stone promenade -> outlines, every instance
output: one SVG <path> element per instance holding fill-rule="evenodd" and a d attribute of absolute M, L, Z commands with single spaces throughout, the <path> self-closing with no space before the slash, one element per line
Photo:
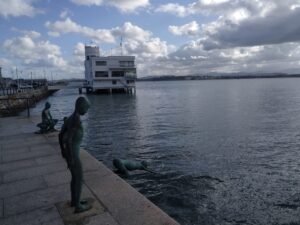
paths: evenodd
<path fill-rule="evenodd" d="M 65 162 L 61 156 L 57 138 L 58 132 L 47 135 L 33 134 L 37 129 L 35 125 L 38 121 L 33 118 L 30 119 L 21 117 L 10 117 L 8 118 L 0 118 L 0 225 L 60 225 L 64 224 L 71 225 L 180 225 L 162 211 L 105 166 L 83 150 L 81 156 L 84 169 L 84 174 L 83 197 L 93 204 L 93 209 L 79 214 L 73 214 L 74 208 L 69 207 L 70 192 L 69 187 L 70 175 Z"/>

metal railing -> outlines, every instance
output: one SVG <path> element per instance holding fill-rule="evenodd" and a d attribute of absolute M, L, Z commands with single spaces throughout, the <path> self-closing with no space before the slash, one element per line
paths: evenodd
<path fill-rule="evenodd" d="M 18 93 L 22 93 L 27 91 L 27 89 L 20 89 L 13 87 L 8 87 L 6 88 L 0 88 L 0 96 L 6 96 L 13 95 Z"/>

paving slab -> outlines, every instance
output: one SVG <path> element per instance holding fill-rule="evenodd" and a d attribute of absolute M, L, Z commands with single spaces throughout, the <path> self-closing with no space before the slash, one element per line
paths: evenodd
<path fill-rule="evenodd" d="M 32 136 L 31 134 L 26 134 L 28 135 L 23 134 L 20 134 L 16 135 L 9 135 L 5 137 L 1 137 L 1 139 L 0 139 L 2 144 L 5 145 L 15 144 L 16 143 L 20 143 L 20 141 L 25 140 L 26 140 L 27 137 Z"/>
<path fill-rule="evenodd" d="M 56 154 L 52 149 L 50 152 L 50 147 L 48 146 L 39 146 L 41 147 L 32 148 L 31 147 L 29 152 L 22 152 L 17 154 L 13 153 L 9 153 L 5 154 L 2 155 L 2 161 L 3 163 L 13 161 L 28 159 L 38 157 L 54 154 Z"/>
<path fill-rule="evenodd" d="M 57 142 L 58 140 L 59 131 L 54 131 L 56 132 L 52 132 L 44 135 L 48 142 Z"/>
<path fill-rule="evenodd" d="M 43 207 L 50 207 L 56 203 L 56 202 L 63 201 L 67 201 L 69 196 L 69 185 L 63 185 L 59 186 L 53 187 L 50 188 L 31 192 L 15 196 L 5 199 L 4 200 L 4 216 L 6 217 L 11 216 L 22 213 L 28 212 L 28 213 L 33 210 Z"/>
<path fill-rule="evenodd" d="M 84 225 L 119 225 L 114 219 L 108 212 L 106 212 L 89 218 L 87 219 L 89 220 L 85 221 Z"/>
<path fill-rule="evenodd" d="M 50 225 L 52 221 L 58 221 L 58 220 L 62 221 L 60 216 L 55 206 L 52 206 L 48 207 L 44 207 L 34 210 L 9 217 L 0 219 L 0 224 L 3 225 L 35 225 L 48 224 Z M 61 223 L 55 222 L 59 225 L 63 224 Z"/>
<path fill-rule="evenodd" d="M 96 171 L 89 171 L 84 173 L 84 180 L 88 180 L 93 179 L 97 180 L 98 178 L 99 182 L 100 182 L 102 178 L 106 176 L 110 176 L 112 174 L 111 170 L 110 172 L 105 171 L 109 169 L 106 168 L 106 170 L 100 170 L 100 169 Z"/>
<path fill-rule="evenodd" d="M 69 171 L 70 170 L 63 170 L 63 171 L 52 173 L 53 174 L 44 175 L 44 178 L 46 182 L 49 187 L 54 186 L 60 185 L 63 184 L 70 184 L 71 179 L 71 175 Z"/>
<path fill-rule="evenodd" d="M 7 198 L 20 194 L 28 192 L 45 188 L 47 188 L 47 185 L 45 181 L 42 177 L 35 177 L 37 178 L 27 179 L 25 180 L 8 183 L 2 184 L 0 187 L 0 198 Z"/>
<path fill-rule="evenodd" d="M 112 175 L 102 177 L 101 181 L 98 180 L 100 179 L 85 177 L 85 183 L 101 201 L 117 222 L 121 225 L 165 225 L 179 225 L 176 221 L 172 219 L 166 214 L 142 195 L 134 189 L 127 183 L 116 175 L 112 173 Z"/>
<path fill-rule="evenodd" d="M 14 145 L 3 145 L 2 150 L 2 154 L 17 154 L 21 153 L 30 152 L 30 146 L 28 145 L 22 144 L 24 145 L 14 143 Z"/>
<path fill-rule="evenodd" d="M 31 121 L 27 118 L 19 117 L 9 117 L 5 118 L 1 118 L 0 127 L 0 136 L 5 136 L 3 137 L 10 136 L 22 133 L 32 133 L 32 131 L 36 129 L 34 124 L 32 123 L 29 122 Z"/>
<path fill-rule="evenodd" d="M 8 147 L 19 146 L 28 145 L 26 146 L 34 145 L 45 144 L 47 143 L 47 139 L 43 136 L 36 136 L 36 134 L 33 134 L 29 133 L 27 134 L 9 135 L 5 137 L 0 137 L 0 141 L 2 145 Z"/>
<path fill-rule="evenodd" d="M 54 163 L 48 164 L 41 166 L 37 166 L 26 168 L 21 169 L 13 171 L 8 172 L 4 172 L 3 177 L 3 183 L 6 183 L 24 179 L 27 179 L 35 177 L 53 173 L 55 172 L 62 171 L 66 169 L 66 165 L 64 163 L 58 162 L 59 163 Z"/>
<path fill-rule="evenodd" d="M 48 152 L 46 151 L 52 152 L 59 153 L 58 149 L 55 149 L 50 146 L 51 145 L 46 144 L 44 145 L 31 145 L 31 151 L 39 151 L 37 150 Z"/>
<path fill-rule="evenodd" d="M 65 163 L 65 161 L 60 155 L 56 154 L 52 155 L 49 155 L 41 157 L 39 157 L 34 159 L 37 163 L 39 165 L 43 165 L 59 162 L 61 163 Z M 66 165 L 67 167 L 67 164 Z"/>
<path fill-rule="evenodd" d="M 30 159 L 26 160 L 16 161 L 5 163 L 0 164 L 0 173 L 3 172 L 5 172 L 17 170 L 23 168 L 32 167 L 37 165 L 37 163 L 33 160 Z"/>
<path fill-rule="evenodd" d="M 26 138 L 25 139 L 33 136 L 33 135 L 32 131 L 31 133 L 19 133 L 21 132 L 17 133 L 13 135 L 6 134 L 6 136 L 0 136 L 0 140 L 2 144 L 3 141 L 3 143 L 10 142 L 14 141 L 14 140 L 22 138 L 22 139 Z M 5 133 L 6 129 L 6 127 L 3 127 L 2 132 Z M 1 120 L 0 122 L 0 129 L 1 127 Z"/>
<path fill-rule="evenodd" d="M 26 141 L 28 141 L 33 145 L 41 144 L 46 143 L 48 143 L 48 140 L 42 135 L 36 134 L 33 134 L 25 136 Z"/>
<path fill-rule="evenodd" d="M 81 150 L 80 152 L 80 156 L 82 163 L 84 173 L 85 172 L 91 171 L 95 171 L 99 170 L 104 172 L 105 173 L 110 173 L 112 172 L 103 165 L 104 164 L 99 163 L 99 161 L 88 153 L 87 151 L 83 150 Z"/>
<path fill-rule="evenodd" d="M 58 219 L 57 219 L 53 221 L 48 221 L 44 223 L 41 224 L 44 225 L 65 225 L 61 218 L 60 218 Z"/>
<path fill-rule="evenodd" d="M 15 140 L 11 142 L 4 143 L 2 144 L 3 150 L 12 151 L 12 150 L 16 150 L 21 152 L 22 150 L 23 152 L 25 147 L 29 147 L 30 146 L 30 142 L 29 144 L 25 139 L 17 139 L 19 140 Z"/>
<path fill-rule="evenodd" d="M 20 138 L 24 138 L 24 134 L 19 134 L 21 133 L 13 135 L 0 136 L 1 145 L 2 144 L 3 144 L 13 140 L 13 139 Z M 1 126 L 1 120 L 0 123 L 0 133 L 5 133 L 6 131 L 6 127 Z"/>
<path fill-rule="evenodd" d="M 51 206 L 59 202 L 65 201 L 69 201 L 70 197 L 70 184 L 65 184 L 41 190 L 29 192 L 29 193 L 22 194 L 5 199 L 4 200 L 4 215 L 5 217 L 14 215 L 25 212 L 29 212 L 32 210 L 37 209 L 41 207 Z M 84 186 L 82 188 L 82 198 L 89 198 L 87 197 L 93 198 L 93 196 L 89 190 Z"/>

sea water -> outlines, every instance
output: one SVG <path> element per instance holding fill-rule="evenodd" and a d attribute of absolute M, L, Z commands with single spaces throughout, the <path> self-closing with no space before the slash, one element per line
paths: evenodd
<path fill-rule="evenodd" d="M 147 160 L 150 168 L 159 174 L 154 174 L 145 172 L 134 173 L 125 180 L 171 216 L 184 225 L 258 224 L 262 225 L 277 224 L 296 224 L 300 221 L 300 79 L 296 78 L 276 79 L 207 80 L 203 81 L 183 81 L 137 82 L 136 95 L 117 94 L 113 95 L 86 95 L 92 105 L 89 111 L 82 119 L 85 132 L 82 146 L 111 169 L 113 158 Z M 61 119 L 58 128 L 61 124 L 63 116 L 71 115 L 79 90 L 62 90 L 47 99 L 52 103 L 51 112 L 53 117 Z M 44 100 L 33 110 L 33 114 L 39 114 L 43 106 Z"/>

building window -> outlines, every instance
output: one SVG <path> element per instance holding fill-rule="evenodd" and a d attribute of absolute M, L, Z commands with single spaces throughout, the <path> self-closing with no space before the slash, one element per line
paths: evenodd
<path fill-rule="evenodd" d="M 95 64 L 96 62 L 96 66 L 106 66 L 107 64 L 107 62 L 105 61 L 96 61 Z"/>
<path fill-rule="evenodd" d="M 134 61 L 119 61 L 120 65 L 120 67 L 134 67 Z"/>
<path fill-rule="evenodd" d="M 129 69 L 131 70 L 127 70 L 125 73 L 125 77 L 127 78 L 136 79 L 136 69 Z"/>
<path fill-rule="evenodd" d="M 117 83 L 116 79 L 115 81 L 114 79 L 112 82 L 113 85 L 116 85 Z"/>
<path fill-rule="evenodd" d="M 125 73 L 124 71 L 112 71 L 112 77 L 124 77 Z"/>
<path fill-rule="evenodd" d="M 108 77 L 108 71 L 95 71 L 95 77 Z"/>

